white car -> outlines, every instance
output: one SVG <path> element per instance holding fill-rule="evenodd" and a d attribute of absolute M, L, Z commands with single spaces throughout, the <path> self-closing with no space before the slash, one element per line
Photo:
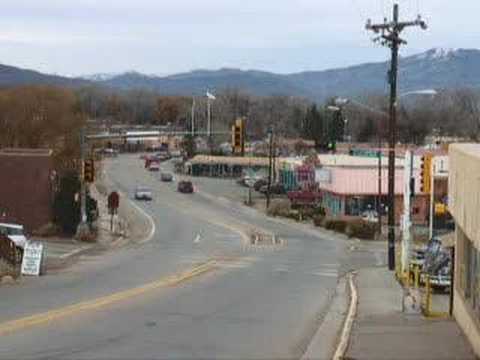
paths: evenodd
<path fill-rule="evenodd" d="M 152 200 L 152 192 L 150 188 L 142 186 L 138 186 L 135 190 L 135 199 L 138 200 Z"/>
<path fill-rule="evenodd" d="M 6 235 L 9 239 L 13 241 L 17 247 L 24 249 L 25 246 L 27 242 L 27 239 L 24 233 L 24 229 L 23 225 L 14 224 L 8 223 L 0 223 L 0 234 Z"/>

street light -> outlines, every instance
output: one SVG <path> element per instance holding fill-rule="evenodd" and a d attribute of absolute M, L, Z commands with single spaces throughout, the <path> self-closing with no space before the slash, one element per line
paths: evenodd
<path fill-rule="evenodd" d="M 206 92 L 207 102 L 207 132 L 208 142 L 210 150 L 210 153 L 212 153 L 213 143 L 212 145 L 211 126 L 211 102 L 212 100 L 216 100 L 216 97 L 207 90 Z"/>
<path fill-rule="evenodd" d="M 395 224 L 394 199 L 394 189 L 392 185 L 395 177 L 395 165 L 392 161 L 391 152 L 395 153 L 395 144 L 393 144 L 393 149 L 389 147 L 389 161 L 388 194 L 388 203 L 389 209 L 388 213 L 389 235 L 389 246 L 388 250 L 389 260 L 389 265 L 395 262 L 390 260 L 394 255 L 394 247 L 395 229 L 393 224 Z M 381 235 L 381 218 L 380 214 L 381 208 L 381 187 L 382 183 L 381 178 L 381 148 L 380 135 L 378 134 L 378 174 L 378 192 L 379 190 L 377 207 L 379 227 L 379 232 Z M 334 100 L 336 107 L 340 107 L 350 103 L 352 103 L 371 112 L 378 114 L 382 116 L 388 118 L 390 114 L 370 107 L 354 100 L 339 97 Z M 421 90 L 416 90 L 410 91 L 400 94 L 397 98 L 402 98 L 411 95 L 429 95 L 434 96 L 439 93 L 433 89 L 423 89 Z M 398 105 L 396 101 L 393 105 L 396 107 Z"/>

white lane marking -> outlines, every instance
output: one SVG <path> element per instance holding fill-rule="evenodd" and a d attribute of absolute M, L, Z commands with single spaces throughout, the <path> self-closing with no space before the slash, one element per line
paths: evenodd
<path fill-rule="evenodd" d="M 337 272 L 323 271 L 318 271 L 316 272 L 311 272 L 310 274 L 312 275 L 326 277 L 338 277 L 338 273 Z"/>
<path fill-rule="evenodd" d="M 193 241 L 194 245 L 195 244 L 201 243 L 200 242 L 201 237 L 200 234 L 197 234 Z"/>
<path fill-rule="evenodd" d="M 90 246 L 84 246 L 64 254 L 58 256 L 58 258 L 63 259 L 73 256 L 87 249 L 89 249 L 92 247 Z"/>
<path fill-rule="evenodd" d="M 150 231 L 146 238 L 139 242 L 139 244 L 143 244 L 150 241 L 153 237 L 155 233 L 156 229 L 156 227 L 155 223 L 153 219 L 149 214 L 136 204 L 132 201 L 129 198 L 128 200 L 132 205 L 146 217 L 150 223 L 151 227 Z M 127 198 L 125 195 L 124 198 Z"/>

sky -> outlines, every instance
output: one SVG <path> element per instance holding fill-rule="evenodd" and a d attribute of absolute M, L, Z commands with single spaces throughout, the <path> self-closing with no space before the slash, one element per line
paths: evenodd
<path fill-rule="evenodd" d="M 149 74 L 167 75 L 197 69 L 240 68 L 286 73 L 342 67 L 366 62 L 387 60 L 389 56 L 389 50 L 371 42 L 373 35 L 364 29 L 367 18 L 380 23 L 385 16 L 391 18 L 393 0 L 118 0 L 16 0 L 3 3 L 0 21 L 0 63 L 56 74 L 74 76 L 97 73 L 115 73 L 133 70 Z M 400 50 L 402 56 L 418 53 L 434 47 L 451 48 L 480 48 L 480 28 L 477 19 L 480 9 L 480 0 L 398 0 L 401 20 L 413 20 L 419 12 L 429 25 L 427 32 L 415 27 L 407 30 L 403 34 L 409 43 Z"/>

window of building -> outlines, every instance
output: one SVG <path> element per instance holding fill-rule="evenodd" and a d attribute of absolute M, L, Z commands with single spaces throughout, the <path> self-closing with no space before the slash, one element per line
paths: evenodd
<path fill-rule="evenodd" d="M 465 298 L 479 319 L 480 319 L 480 251 L 474 247 L 472 242 L 462 233 L 458 235 L 463 237 L 464 250 L 463 257 L 464 261 L 461 281 L 463 294 Z"/>

